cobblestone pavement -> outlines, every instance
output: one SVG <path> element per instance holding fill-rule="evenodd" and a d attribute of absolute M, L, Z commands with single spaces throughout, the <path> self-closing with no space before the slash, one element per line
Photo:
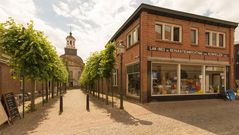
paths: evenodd
<path fill-rule="evenodd" d="M 78 89 L 68 91 L 64 96 L 64 112 L 59 116 L 59 102 L 58 98 L 53 99 L 46 105 L 37 109 L 37 111 L 26 114 L 24 119 L 18 120 L 12 126 L 4 125 L 0 127 L 0 135 L 24 135 L 28 134 L 39 135 L 86 135 L 90 134 L 97 135 L 129 134 L 136 135 L 156 135 L 161 134 L 165 135 L 176 134 L 183 135 L 188 134 L 192 135 L 227 134 L 238 134 L 239 130 L 239 101 L 230 102 L 219 99 L 185 101 L 157 102 L 153 102 L 146 104 L 140 104 L 135 101 L 125 101 L 124 104 L 125 110 L 118 109 L 119 100 L 115 99 L 116 105 L 113 109 L 110 105 L 105 105 L 102 99 L 98 100 L 97 97 L 90 97 L 90 112 L 87 112 L 85 108 L 85 93 Z"/>

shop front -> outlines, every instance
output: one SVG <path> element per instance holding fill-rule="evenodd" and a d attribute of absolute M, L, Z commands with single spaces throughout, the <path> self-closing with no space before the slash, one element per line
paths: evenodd
<path fill-rule="evenodd" d="M 197 64 L 193 64 L 173 63 L 168 63 L 152 62 L 151 75 L 151 96 L 157 96 L 180 95 L 194 95 L 199 94 L 197 95 L 208 94 L 219 94 L 222 87 L 225 87 L 226 81 L 225 73 L 226 71 L 226 67 L 224 66 L 201 65 Z"/>

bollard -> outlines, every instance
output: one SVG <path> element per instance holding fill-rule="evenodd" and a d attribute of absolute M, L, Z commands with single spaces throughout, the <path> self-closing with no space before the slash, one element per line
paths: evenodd
<path fill-rule="evenodd" d="M 64 96 L 60 95 L 60 113 L 64 112 L 63 111 L 63 97 Z"/>
<path fill-rule="evenodd" d="M 90 110 L 89 105 L 89 94 L 87 94 L 86 97 L 86 109 L 89 113 Z"/>

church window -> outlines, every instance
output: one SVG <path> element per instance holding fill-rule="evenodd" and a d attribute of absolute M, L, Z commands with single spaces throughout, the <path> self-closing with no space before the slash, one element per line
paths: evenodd
<path fill-rule="evenodd" d="M 73 72 L 71 70 L 70 72 L 69 76 L 70 74 L 70 79 L 73 79 Z"/>

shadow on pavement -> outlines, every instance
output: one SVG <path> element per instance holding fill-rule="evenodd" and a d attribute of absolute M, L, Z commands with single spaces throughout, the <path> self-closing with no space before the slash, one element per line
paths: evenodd
<path fill-rule="evenodd" d="M 137 103 L 136 104 L 141 106 L 142 107 L 155 114 L 168 117 L 182 122 L 208 131 L 216 134 L 231 135 L 238 134 L 239 130 L 239 101 L 229 102 L 231 101 L 225 101 L 221 99 L 207 99 L 205 100 L 199 100 L 183 101 L 179 101 L 157 102 L 153 102 L 145 104 L 141 104 Z"/>
<path fill-rule="evenodd" d="M 117 122 L 118 122 L 128 125 L 140 125 L 138 124 L 145 125 L 152 125 L 153 123 L 151 121 L 143 120 L 137 118 L 133 116 L 126 111 L 125 110 L 121 110 L 118 108 L 112 108 L 110 99 L 109 101 L 109 105 L 106 105 L 104 101 L 101 100 L 103 99 L 97 99 L 96 95 L 94 98 L 91 94 L 90 96 L 90 100 L 93 104 L 94 105 L 107 111 L 106 112 L 108 115 L 109 113 L 110 118 L 116 121 Z M 84 91 L 83 91 L 84 93 L 86 92 Z"/>
<path fill-rule="evenodd" d="M 25 114 L 25 118 L 23 118 L 19 120 L 14 121 L 13 125 L 10 125 L 10 126 L 6 123 L 0 127 L 0 134 L 3 135 L 23 135 L 31 133 L 34 133 L 34 129 L 35 129 L 40 125 L 42 121 L 48 119 L 47 117 L 48 115 L 48 110 L 54 107 L 54 105 L 58 100 L 60 98 L 53 98 L 55 99 L 50 99 L 49 102 L 42 107 L 42 102 L 36 104 L 37 110 L 33 112 L 30 112 Z M 56 115 L 58 115 L 57 113 Z"/>

